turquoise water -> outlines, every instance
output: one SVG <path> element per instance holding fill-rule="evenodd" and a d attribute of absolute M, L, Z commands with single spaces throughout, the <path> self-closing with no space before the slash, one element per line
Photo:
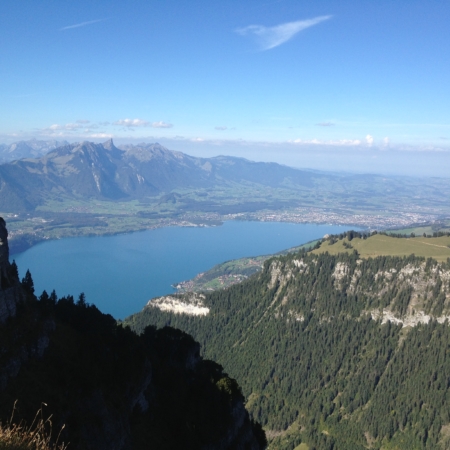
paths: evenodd
<path fill-rule="evenodd" d="M 71 295 L 77 297 L 81 292 L 85 293 L 87 302 L 96 305 L 102 312 L 110 314 L 119 319 L 141 310 L 150 298 L 174 292 L 171 287 L 173 283 L 189 279 L 221 262 L 246 256 L 254 256 L 273 253 L 331 234 L 341 233 L 350 227 L 326 225 L 231 221 L 217 227 L 171 227 L 113 236 L 99 237 L 69 238 L 41 243 L 22 253 L 10 256 L 16 260 L 21 278 L 30 268 L 37 296 L 45 289 L 49 294 L 54 288 L 58 296 Z"/>

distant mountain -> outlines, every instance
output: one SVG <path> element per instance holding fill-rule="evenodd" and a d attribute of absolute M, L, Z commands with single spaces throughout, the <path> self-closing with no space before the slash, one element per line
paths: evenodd
<path fill-rule="evenodd" d="M 170 194 L 165 201 L 178 204 L 178 210 L 191 211 L 216 212 L 223 214 L 305 205 L 309 207 L 346 208 L 354 211 L 363 209 L 375 211 L 389 207 L 404 208 L 409 211 L 425 211 L 432 208 L 442 213 L 448 210 L 449 181 L 442 179 L 419 180 L 405 177 L 400 178 L 371 175 L 334 174 L 296 169 L 274 163 L 254 162 L 241 158 L 222 156 L 210 158 L 200 158 L 169 150 L 157 143 L 151 144 L 128 145 L 119 148 L 110 140 L 102 144 L 87 142 L 63 145 L 38 158 L 27 158 L 0 165 L 0 211 L 7 212 L 31 211 L 51 200 L 87 200 L 91 199 L 115 201 L 143 200 L 163 194 Z M 203 197 L 213 190 L 224 192 L 212 198 L 180 197 L 180 191 L 193 192 L 200 190 Z M 222 203 L 232 194 L 236 196 L 236 188 L 241 192 L 232 206 Z"/>
<path fill-rule="evenodd" d="M 46 141 L 33 139 L 26 141 L 20 141 L 10 144 L 0 144 L 0 164 L 24 158 L 37 158 L 42 156 L 56 148 L 67 144 L 67 141 L 45 140 Z"/>
<path fill-rule="evenodd" d="M 229 187 L 236 183 L 259 183 L 271 186 L 282 186 L 287 178 L 297 185 L 311 186 L 313 177 L 310 173 L 286 167 L 273 163 L 257 163 L 239 158 L 221 156 L 213 158 L 195 158 L 179 152 L 171 151 L 158 144 L 143 144 L 136 146 L 126 146 L 121 149 L 115 147 L 112 140 L 102 144 L 84 142 L 80 144 L 69 144 L 56 148 L 40 158 L 27 158 L 0 166 L 0 211 L 32 210 L 52 196 L 63 195 L 76 198 L 89 198 L 115 200 L 126 200 L 137 199 L 177 189 L 197 189 L 223 185 Z"/>

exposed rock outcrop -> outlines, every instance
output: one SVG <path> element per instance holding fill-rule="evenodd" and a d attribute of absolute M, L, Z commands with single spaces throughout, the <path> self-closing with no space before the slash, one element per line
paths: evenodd
<path fill-rule="evenodd" d="M 15 264 L 10 264 L 9 259 L 8 233 L 4 219 L 0 217 L 0 325 L 5 324 L 5 328 L 0 330 L 0 392 L 5 389 L 10 379 L 18 375 L 23 365 L 32 359 L 41 358 L 49 344 L 50 336 L 55 327 L 54 321 L 49 318 L 40 319 L 33 310 L 19 318 L 16 317 L 19 304 L 24 304 L 27 295 L 21 285 Z M 33 326 L 29 329 L 30 321 Z"/>
<path fill-rule="evenodd" d="M 9 249 L 7 240 L 8 234 L 6 227 L 6 223 L 2 217 L 0 217 L 0 266 L 3 272 L 4 265 L 5 266 L 9 261 Z"/>
<path fill-rule="evenodd" d="M 10 317 L 14 317 L 16 313 L 17 303 L 23 299 L 23 293 L 20 287 L 17 271 L 9 262 L 9 257 L 8 234 L 5 221 L 0 216 L 0 324 L 5 322 Z"/>
<path fill-rule="evenodd" d="M 157 308 L 162 311 L 172 312 L 176 314 L 183 314 L 197 316 L 206 316 L 209 312 L 209 308 L 205 307 L 203 301 L 205 297 L 203 294 L 193 293 L 188 293 L 182 298 L 170 295 L 156 298 L 151 300 L 147 303 L 147 308 Z"/>

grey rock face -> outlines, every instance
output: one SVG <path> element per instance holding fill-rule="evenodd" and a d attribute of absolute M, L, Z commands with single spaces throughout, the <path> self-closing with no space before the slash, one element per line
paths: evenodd
<path fill-rule="evenodd" d="M 11 266 L 9 262 L 9 257 L 8 234 L 5 221 L 0 216 L 0 323 L 3 323 L 9 317 L 14 317 L 16 313 L 16 307 L 17 303 L 22 297 L 19 281 L 11 271 Z"/>
<path fill-rule="evenodd" d="M 6 227 L 6 223 L 2 217 L 0 217 L 0 268 L 2 272 L 8 267 L 9 263 L 9 249 L 7 237 L 8 237 L 8 233 Z"/>
<path fill-rule="evenodd" d="M 0 290 L 0 324 L 5 322 L 9 317 L 14 317 L 16 314 L 17 295 L 19 294 L 18 289 L 13 287 L 5 290 Z"/>
<path fill-rule="evenodd" d="M 4 390 L 9 378 L 16 377 L 22 366 L 29 360 L 33 358 L 41 358 L 49 344 L 49 335 L 55 330 L 55 324 L 53 320 L 48 320 L 43 323 L 37 336 L 33 340 L 21 339 L 24 334 L 24 330 L 14 327 L 8 331 L 9 340 L 5 338 L 5 331 L 0 328 L 0 391 Z M 9 257 L 8 234 L 5 221 L 0 216 L 0 325 L 4 324 L 8 319 L 16 317 L 18 303 L 22 302 L 25 298 L 25 294 L 18 278 L 17 274 L 9 262 Z M 11 349 L 11 342 L 14 344 Z M 9 341 L 9 345 L 4 344 Z"/>
<path fill-rule="evenodd" d="M 19 336 L 16 336 L 16 340 L 18 345 L 17 349 L 11 353 L 8 348 L 4 348 L 0 346 L 0 392 L 6 388 L 9 379 L 17 376 L 23 365 L 27 363 L 30 359 L 37 358 L 37 359 L 42 358 L 50 342 L 49 334 L 55 330 L 55 323 L 51 320 L 47 320 L 43 325 L 41 332 L 42 334 L 38 336 L 36 340 L 26 343 L 22 342 L 18 342 L 20 340 Z M 5 358 L 5 353 L 9 355 Z M 20 331 L 16 334 L 19 335 Z"/>

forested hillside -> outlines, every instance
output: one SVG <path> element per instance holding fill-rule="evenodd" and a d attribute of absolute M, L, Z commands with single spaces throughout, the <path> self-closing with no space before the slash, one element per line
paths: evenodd
<path fill-rule="evenodd" d="M 255 419 L 261 421 L 271 441 L 270 448 L 293 449 L 302 444 L 301 449 L 361 450 L 365 448 L 384 449 L 444 449 L 450 446 L 450 289 L 450 263 L 412 256 L 363 258 L 355 251 L 335 255 L 301 252 L 267 260 L 262 272 L 240 284 L 208 294 L 188 294 L 152 300 L 142 312 L 128 318 L 127 323 L 139 332 L 148 324 L 174 326 L 190 333 L 203 345 L 205 357 L 217 359 L 231 375 L 241 381 L 248 408 Z"/>

